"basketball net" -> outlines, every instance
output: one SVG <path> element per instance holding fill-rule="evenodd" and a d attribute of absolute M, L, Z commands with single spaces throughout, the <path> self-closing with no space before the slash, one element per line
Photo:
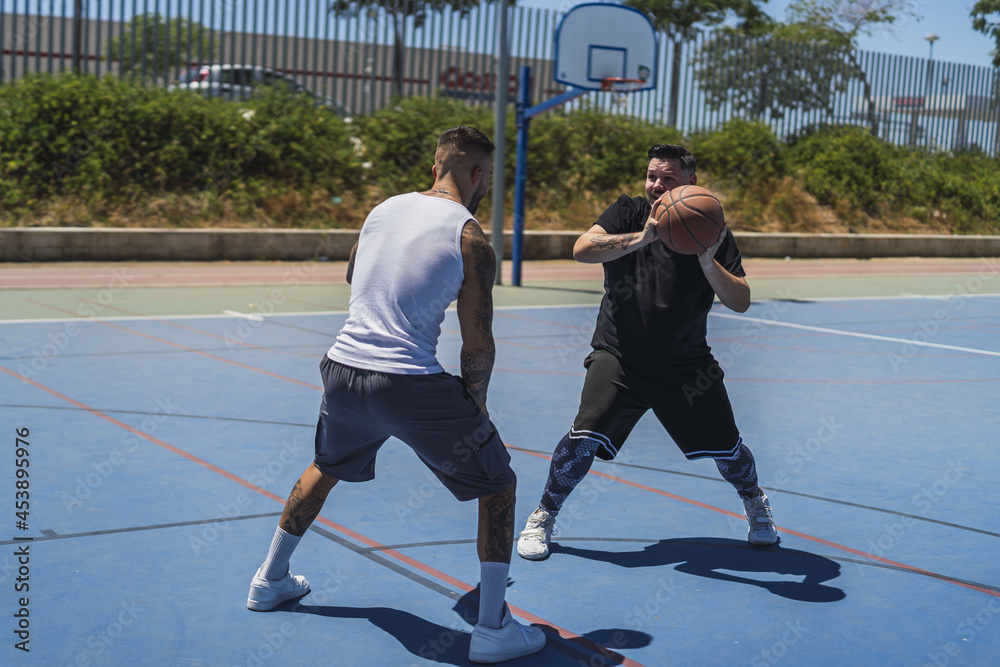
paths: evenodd
<path fill-rule="evenodd" d="M 601 90 L 605 92 L 609 92 L 613 93 L 612 103 L 619 108 L 624 108 L 628 101 L 628 95 L 640 89 L 646 84 L 646 80 L 636 79 L 631 79 L 616 77 L 608 77 L 602 80 Z"/>

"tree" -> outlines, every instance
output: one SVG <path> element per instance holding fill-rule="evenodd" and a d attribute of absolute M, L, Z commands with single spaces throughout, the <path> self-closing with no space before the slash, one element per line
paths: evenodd
<path fill-rule="evenodd" d="M 768 0 L 624 0 L 624 4 L 640 11 L 648 16 L 656 29 L 665 32 L 673 42 L 673 50 L 670 104 L 667 122 L 668 126 L 676 126 L 683 42 L 692 39 L 696 28 L 717 26 L 735 18 L 739 21 L 739 31 L 750 31 L 767 20 L 760 6 Z"/>
<path fill-rule="evenodd" d="M 862 82 L 868 110 L 868 120 L 873 135 L 878 136 L 879 130 L 877 111 L 869 78 L 857 58 L 856 42 L 859 35 L 870 35 L 877 31 L 892 32 L 892 25 L 898 20 L 904 18 L 920 19 L 915 8 L 916 0 L 793 0 L 787 10 L 787 15 L 793 23 L 803 25 L 822 26 L 843 43 L 848 45 L 844 53 L 857 78 Z M 915 117 L 912 132 L 916 131 Z"/>
<path fill-rule="evenodd" d="M 820 42 L 803 38 L 796 26 L 772 26 L 751 35 L 745 35 L 729 30 L 720 31 L 698 48 L 694 57 L 695 75 L 709 107 L 716 110 L 728 105 L 737 113 L 758 118 L 768 115 L 772 119 L 783 118 L 787 109 L 793 108 L 805 113 L 816 110 L 831 112 L 834 94 L 845 90 L 853 71 L 845 59 L 845 47 L 836 40 Z"/>
<path fill-rule="evenodd" d="M 110 61 L 119 60 L 122 74 L 138 74 L 154 78 L 166 77 L 174 70 L 188 67 L 192 58 L 203 62 L 213 60 L 218 53 L 218 45 L 211 30 L 207 29 L 197 22 L 188 21 L 180 17 L 167 20 L 157 12 L 133 16 L 126 33 L 108 40 L 105 57 Z"/>
<path fill-rule="evenodd" d="M 768 111 L 773 117 L 781 117 L 787 107 L 808 110 L 824 109 L 831 113 L 835 94 L 844 91 L 851 80 L 860 80 L 863 86 L 871 132 L 877 136 L 879 129 L 875 102 L 868 76 L 858 59 L 856 41 L 860 34 L 871 34 L 877 30 L 890 31 L 893 23 L 904 17 L 916 17 L 913 0 L 794 0 L 786 8 L 786 23 L 763 21 L 742 41 L 732 36 L 732 31 L 722 31 L 698 50 L 696 75 L 712 106 L 717 109 L 731 99 L 734 107 L 760 115 Z"/>
<path fill-rule="evenodd" d="M 992 63 L 995 68 L 993 78 L 994 99 L 993 104 L 995 108 L 1000 105 L 1000 0 L 978 0 L 971 10 L 972 25 L 975 30 L 993 38 L 997 46 L 992 53 Z M 996 142 L 997 152 L 1000 153 L 1000 123 L 998 123 Z"/>
<path fill-rule="evenodd" d="M 917 0 L 793 0 L 785 11 L 789 23 L 815 27 L 821 36 L 825 34 L 836 33 L 849 40 L 854 46 L 859 35 L 871 35 L 877 31 L 892 31 L 892 25 L 898 20 L 905 18 L 919 19 L 916 9 Z"/>
<path fill-rule="evenodd" d="M 994 67 L 1000 68 L 1000 0 L 978 0 L 971 10 L 972 25 L 975 30 L 994 39 L 997 47 L 992 52 L 993 59 L 992 63 Z"/>
<path fill-rule="evenodd" d="M 330 11 L 341 16 L 358 16 L 364 11 L 376 12 L 381 8 L 391 20 L 394 38 L 393 53 L 393 98 L 400 99 L 403 95 L 403 76 L 404 32 L 405 22 L 408 17 L 413 17 L 415 27 L 422 27 L 430 13 L 443 11 L 447 6 L 459 12 L 462 17 L 468 16 L 472 8 L 479 6 L 480 0 L 332 0 L 329 6 Z M 486 0 L 491 3 L 497 0 Z"/>

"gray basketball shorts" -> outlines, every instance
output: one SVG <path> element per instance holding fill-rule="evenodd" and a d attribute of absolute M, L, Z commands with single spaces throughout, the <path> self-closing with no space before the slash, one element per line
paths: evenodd
<path fill-rule="evenodd" d="M 376 454 L 388 437 L 394 437 L 407 444 L 460 502 L 501 492 L 515 481 L 509 455 L 494 425 L 480 410 L 460 378 L 447 373 L 416 375 L 393 374 L 359 369 L 335 362 L 324 355 L 320 368 L 325 387 L 316 431 L 314 464 L 324 473 L 348 482 L 364 482 L 375 478 Z"/>
<path fill-rule="evenodd" d="M 599 443 L 597 457 L 607 460 L 615 458 L 637 422 L 650 409 L 685 457 L 692 460 L 702 458 L 732 458 L 740 444 L 740 435 L 723 381 L 723 371 L 714 360 L 702 368 L 652 377 L 643 377 L 625 368 L 614 354 L 604 350 L 594 350 L 585 361 L 587 371 L 579 410 L 570 433 L 572 437 L 596 439 Z"/>

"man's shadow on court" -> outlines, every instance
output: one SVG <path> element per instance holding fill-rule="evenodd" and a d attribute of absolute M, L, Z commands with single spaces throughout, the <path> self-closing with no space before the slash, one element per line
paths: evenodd
<path fill-rule="evenodd" d="M 386 607 L 365 607 L 309 605 L 307 596 L 304 601 L 288 606 L 288 611 L 295 613 L 307 613 L 330 618 L 366 620 L 393 638 L 416 658 L 436 663 L 465 666 L 470 665 L 468 659 L 471 631 L 462 631 L 436 624 L 409 612 Z"/>
<path fill-rule="evenodd" d="M 550 548 L 551 554 L 564 554 L 612 564 L 627 568 L 655 567 L 677 563 L 674 569 L 687 574 L 713 579 L 756 586 L 782 597 L 805 602 L 835 602 L 847 597 L 842 589 L 824 584 L 840 575 L 840 564 L 826 557 L 803 551 L 776 546 L 767 548 L 754 547 L 743 541 L 722 538 L 702 537 L 666 539 L 644 547 L 642 551 L 616 552 L 581 548 L 553 542 Z M 775 575 L 802 577 L 801 581 L 767 580 L 767 575 Z M 745 577 L 735 573 L 747 573 Z"/>
<path fill-rule="evenodd" d="M 437 624 L 405 611 L 384 607 L 362 607 L 310 605 L 307 597 L 300 601 L 285 603 L 278 608 L 294 613 L 307 613 L 330 618 L 366 620 L 392 637 L 411 654 L 426 661 L 459 666 L 469 666 L 468 655 L 472 629 L 478 621 L 479 591 L 478 586 L 457 599 L 453 609 L 470 628 L 466 630 L 458 630 Z M 594 644 L 614 648 L 636 648 L 648 645 L 652 639 L 647 633 L 632 630 L 611 628 L 593 631 L 582 636 L 584 641 L 576 640 L 579 649 L 565 648 L 558 654 L 549 652 L 548 647 L 536 655 L 521 659 L 523 664 L 552 665 L 556 664 L 579 665 L 581 660 L 588 660 L 595 655 Z M 556 628 L 542 624 L 549 645 L 560 640 Z M 508 581 L 508 588 L 514 582 Z"/>

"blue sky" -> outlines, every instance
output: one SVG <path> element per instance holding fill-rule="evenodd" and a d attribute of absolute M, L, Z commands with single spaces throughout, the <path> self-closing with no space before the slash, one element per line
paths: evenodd
<path fill-rule="evenodd" d="M 992 40 L 972 29 L 969 14 L 975 0 L 913 0 L 920 19 L 905 19 L 895 25 L 892 33 L 878 32 L 869 37 L 862 37 L 859 41 L 859 47 L 865 50 L 926 58 L 929 54 L 929 43 L 923 38 L 929 33 L 937 34 L 940 38 L 933 45 L 933 59 L 959 63 L 989 66 L 991 62 L 991 52 L 995 46 Z M 571 0 L 518 0 L 517 5 L 524 7 L 536 7 L 563 11 L 579 3 Z M 764 9 L 776 19 L 783 20 L 786 8 L 791 0 L 771 0 L 764 5 Z"/>

